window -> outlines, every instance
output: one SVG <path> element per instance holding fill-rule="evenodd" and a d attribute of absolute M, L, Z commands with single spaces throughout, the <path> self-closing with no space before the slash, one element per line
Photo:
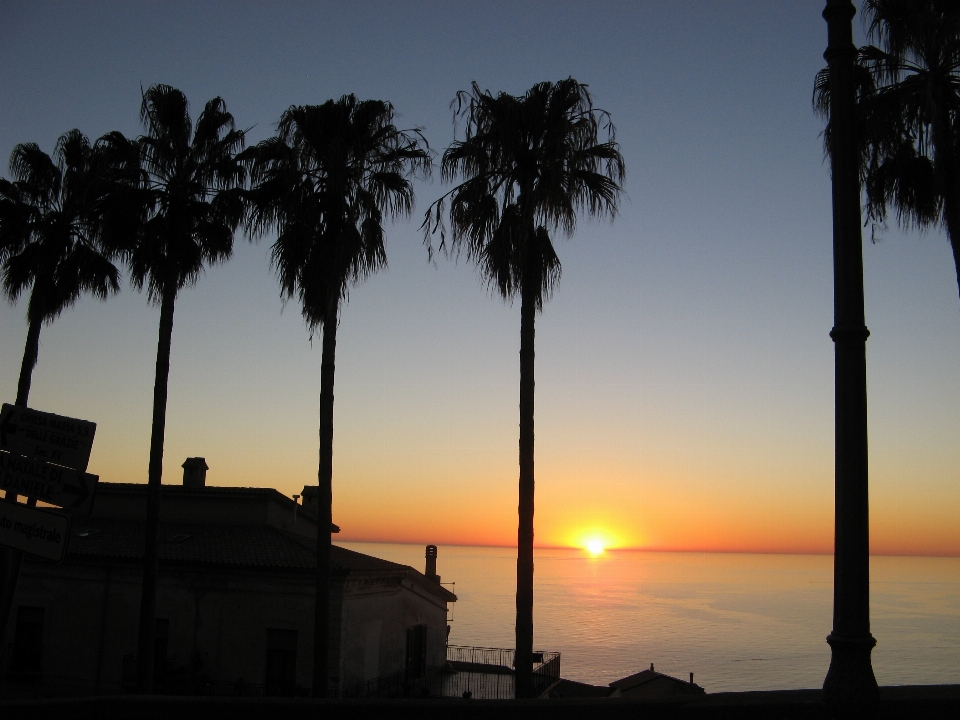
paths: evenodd
<path fill-rule="evenodd" d="M 406 647 L 406 660 L 405 667 L 407 680 L 417 679 L 426 673 L 426 647 L 427 625 L 420 624 L 407 628 Z"/>
<path fill-rule="evenodd" d="M 137 689 L 136 657 L 131 653 L 123 657 L 121 682 L 124 689 L 133 690 Z"/>
<path fill-rule="evenodd" d="M 156 681 L 164 678 L 168 669 L 169 643 L 169 619 L 155 618 L 155 625 L 154 656 L 154 680 Z"/>
<path fill-rule="evenodd" d="M 265 694 L 272 695 L 294 696 L 296 689 L 296 674 L 297 630 L 267 629 Z"/>
<path fill-rule="evenodd" d="M 13 651 L 9 671 L 11 679 L 21 682 L 39 682 L 42 675 L 42 645 L 45 610 L 41 607 L 18 606 Z"/>

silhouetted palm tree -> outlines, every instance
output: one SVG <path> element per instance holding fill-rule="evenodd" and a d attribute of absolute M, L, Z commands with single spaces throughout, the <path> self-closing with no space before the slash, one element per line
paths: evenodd
<path fill-rule="evenodd" d="M 73 305 L 85 291 L 101 299 L 119 290 L 119 271 L 101 252 L 99 245 L 99 215 L 103 202 L 102 153 L 98 153 L 79 130 L 71 130 L 59 138 L 53 160 L 34 143 L 17 144 L 11 155 L 9 167 L 13 182 L 0 178 L 0 269 L 4 293 L 12 303 L 29 289 L 27 314 L 28 330 L 17 390 L 16 405 L 27 406 L 33 371 L 37 361 L 42 324 L 55 320 L 64 309 Z"/>
<path fill-rule="evenodd" d="M 15 405 L 27 407 L 34 366 L 37 362 L 42 324 L 51 322 L 88 291 L 102 300 L 119 289 L 119 271 L 102 253 L 99 245 L 104 185 L 102 156 L 79 130 L 71 130 L 58 138 L 53 160 L 34 143 L 17 144 L 11 155 L 9 167 L 13 182 L 0 177 L 0 273 L 4 293 L 12 303 L 29 289 L 27 313 L 28 331 L 21 367 Z M 4 550 L 0 570 L 0 643 L 4 634 L 22 562 L 22 553 Z M 5 497 L 16 501 L 17 494 L 8 490 Z M 27 504 L 36 505 L 36 498 L 29 498 Z"/>
<path fill-rule="evenodd" d="M 161 307 L 157 350 L 148 479 L 145 549 L 138 641 L 137 675 L 140 692 L 152 692 L 153 678 L 160 496 L 170 355 L 175 303 L 180 290 L 196 281 L 206 265 L 226 260 L 232 253 L 234 234 L 243 216 L 242 186 L 246 174 L 235 156 L 244 146 L 244 132 L 235 129 L 234 120 L 220 97 L 207 102 L 194 127 L 190 117 L 188 102 L 183 92 L 166 85 L 154 85 L 143 93 L 140 117 L 146 133 L 135 141 L 139 150 L 140 173 L 138 185 L 128 195 L 139 202 L 143 219 L 130 228 L 132 242 L 120 248 L 128 263 L 131 279 L 137 290 L 146 287 L 149 300 Z M 120 157 L 129 157 L 129 142 L 116 132 L 104 139 Z M 114 240 L 123 240 L 122 232 Z"/>
<path fill-rule="evenodd" d="M 528 696 L 532 690 L 534 489 L 534 356 L 535 316 L 560 279 L 561 266 L 550 239 L 550 231 L 557 229 L 572 235 L 579 212 L 615 216 L 625 169 L 608 113 L 594 107 L 586 86 L 571 78 L 537 84 L 521 97 L 480 90 L 475 82 L 470 92 L 462 91 L 456 97 L 455 118 L 464 121 L 464 138 L 453 143 L 442 156 L 443 180 L 464 180 L 430 207 L 424 223 L 428 246 L 433 232 L 441 232 L 440 248 L 448 247 L 454 254 L 462 251 L 479 266 L 482 277 L 505 299 L 521 298 L 519 504 L 516 618 L 516 684 L 518 697 Z M 442 218 L 448 202 L 452 232 L 448 245 Z M 606 132 L 606 142 L 599 141 L 599 133 Z"/>
<path fill-rule="evenodd" d="M 310 333 L 322 331 L 317 534 L 317 573 L 313 676 L 313 696 L 328 694 L 329 615 L 335 350 L 339 308 L 350 287 L 386 265 L 383 216 L 409 215 L 413 204 L 412 175 L 429 173 L 431 162 L 426 142 L 418 130 L 406 131 L 395 128 L 393 105 L 376 100 L 359 101 L 351 94 L 318 106 L 292 106 L 281 116 L 276 135 L 244 153 L 252 169 L 248 227 L 255 237 L 275 229 L 278 234 L 271 254 L 284 298 L 297 297 Z"/>
<path fill-rule="evenodd" d="M 868 215 L 875 222 L 884 223 L 888 211 L 893 209 L 902 227 L 943 227 L 951 244 L 960 291 L 960 4 L 953 0 L 865 0 L 863 7 L 869 38 L 880 42 L 860 49 L 858 57 L 858 118 L 861 149 L 861 175 L 866 192 Z M 823 117 L 829 118 L 829 75 L 826 69 L 818 73 L 814 98 L 815 107 Z M 829 144 L 829 125 L 825 137 Z"/>

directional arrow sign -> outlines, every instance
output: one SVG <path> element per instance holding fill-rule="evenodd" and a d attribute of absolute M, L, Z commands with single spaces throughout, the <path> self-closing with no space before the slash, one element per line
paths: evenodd
<path fill-rule="evenodd" d="M 55 465 L 0 450 L 0 489 L 8 490 L 56 505 L 89 513 L 92 508 L 93 498 L 98 476 Z"/>
<path fill-rule="evenodd" d="M 70 519 L 65 516 L 14 502 L 0 501 L 0 544 L 21 551 L 59 562 L 63 560 L 69 536 Z"/>
<path fill-rule="evenodd" d="M 38 411 L 4 403 L 0 415 L 0 449 L 81 471 L 86 470 L 93 443 L 96 427 L 95 423 Z"/>

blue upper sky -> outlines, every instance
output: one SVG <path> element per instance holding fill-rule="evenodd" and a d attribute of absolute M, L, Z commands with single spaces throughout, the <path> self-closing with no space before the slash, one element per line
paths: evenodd
<path fill-rule="evenodd" d="M 592 523 L 631 544 L 696 547 L 713 546 L 828 550 L 832 520 L 832 278 L 829 174 L 809 99 L 827 37 L 818 2 L 776 2 L 233 2 L 41 3 L 0 1 L 0 160 L 19 142 L 35 141 L 50 152 L 58 135 L 76 126 L 93 138 L 114 129 L 136 136 L 141 87 L 163 82 L 184 90 L 196 115 L 207 99 L 221 95 L 252 143 L 268 136 L 284 108 L 350 94 L 393 101 L 403 126 L 420 126 L 438 154 L 454 137 L 450 101 L 470 84 L 520 94 L 536 82 L 572 76 L 589 85 L 597 104 L 612 114 L 627 167 L 626 194 L 615 222 L 582 219 L 572 239 L 557 241 L 564 278 L 537 324 L 538 539 L 553 545 Z M 438 178 L 418 185 L 415 215 L 388 228 L 389 269 L 354 290 L 342 314 L 338 351 L 334 510 L 346 536 L 510 542 L 515 522 L 519 310 L 489 296 L 470 264 L 440 258 L 431 266 L 418 229 L 424 210 L 444 189 Z M 254 246 L 238 235 L 234 260 L 210 270 L 179 298 L 174 332 L 165 481 L 177 481 L 183 457 L 206 456 L 213 483 L 275 486 L 290 494 L 315 478 L 319 344 L 310 345 L 296 306 L 283 308 L 267 262 L 269 239 Z M 949 245 L 940 233 L 902 234 L 892 226 L 865 243 L 874 532 L 888 550 L 959 549 L 960 305 Z M 128 287 L 104 305 L 87 298 L 44 331 L 31 405 L 100 422 L 91 468 L 107 480 L 145 481 L 158 311 Z M 12 400 L 25 334 L 24 304 L 0 309 L 0 395 Z"/>

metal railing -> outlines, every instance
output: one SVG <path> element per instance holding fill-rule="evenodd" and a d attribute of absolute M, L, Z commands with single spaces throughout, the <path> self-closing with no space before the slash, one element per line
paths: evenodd
<path fill-rule="evenodd" d="M 550 653 L 541 653 L 541 661 L 539 665 L 534 667 L 534 674 L 533 678 L 535 691 L 535 696 L 540 696 L 547 688 L 560 679 L 560 652 L 552 652 Z"/>
<path fill-rule="evenodd" d="M 515 651 L 511 649 L 452 645 L 447 645 L 446 660 L 450 662 L 469 664 L 477 664 L 487 666 L 498 666 L 513 670 Z"/>

